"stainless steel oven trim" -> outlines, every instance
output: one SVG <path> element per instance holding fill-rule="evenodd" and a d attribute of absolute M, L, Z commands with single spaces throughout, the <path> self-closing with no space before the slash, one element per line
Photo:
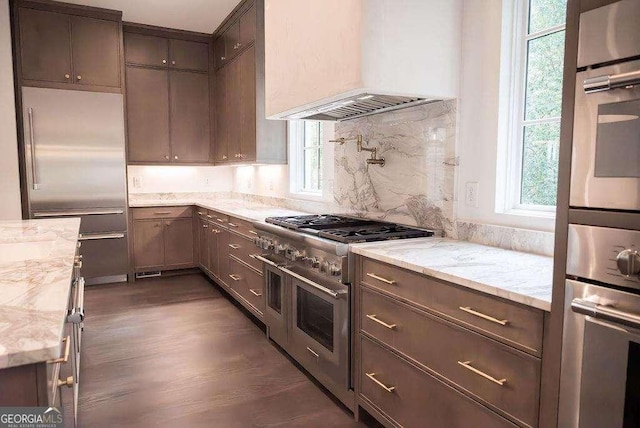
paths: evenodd
<path fill-rule="evenodd" d="M 636 329 L 640 329 L 640 314 L 631 313 L 626 311 L 619 310 L 612 306 L 602 305 L 582 299 L 576 298 L 572 300 L 570 307 L 572 311 L 578 314 L 586 315 L 598 319 L 622 325 Z"/>
<path fill-rule="evenodd" d="M 103 234 L 80 234 L 78 239 L 80 240 L 78 241 L 98 240 L 111 239 L 120 239 L 125 238 L 126 235 L 123 233 L 105 233 Z"/>
<path fill-rule="evenodd" d="M 62 211 L 57 211 L 35 212 L 33 214 L 33 218 L 63 217 L 72 216 L 99 215 L 103 215 L 124 214 L 124 210 L 120 209 L 113 210 L 84 210 Z"/>
<path fill-rule="evenodd" d="M 323 293 L 330 296 L 334 299 L 339 299 L 343 296 L 348 295 L 348 290 L 341 290 L 335 291 L 321 285 L 298 274 L 283 266 L 278 269 L 306 284 Z"/>

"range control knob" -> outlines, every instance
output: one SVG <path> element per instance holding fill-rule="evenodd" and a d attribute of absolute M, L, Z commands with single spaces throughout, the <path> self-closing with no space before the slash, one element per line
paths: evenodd
<path fill-rule="evenodd" d="M 277 244 L 279 245 L 275 245 L 274 249 L 276 254 L 284 254 L 287 250 L 287 246 L 284 244 Z"/>
<path fill-rule="evenodd" d="M 306 258 L 306 261 L 307 265 L 315 269 L 319 268 L 321 263 L 319 258 L 317 257 L 309 257 L 311 258 Z"/>
<path fill-rule="evenodd" d="M 334 263 L 330 263 L 329 266 L 329 274 L 332 276 L 340 276 L 342 272 L 341 271 L 341 267 L 338 265 Z"/>
<path fill-rule="evenodd" d="M 624 275 L 628 277 L 638 275 L 640 274 L 640 254 L 637 250 L 629 249 L 625 249 L 619 253 L 616 259 L 617 266 L 619 271 Z"/>
<path fill-rule="evenodd" d="M 325 273 L 329 273 L 329 263 L 326 261 L 321 261 L 319 265 L 320 271 Z"/>

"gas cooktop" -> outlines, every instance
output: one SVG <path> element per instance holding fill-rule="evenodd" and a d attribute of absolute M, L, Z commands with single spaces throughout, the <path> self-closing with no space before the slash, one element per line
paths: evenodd
<path fill-rule="evenodd" d="M 433 231 L 405 226 L 392 223 L 353 218 L 337 215 L 304 215 L 302 216 L 272 217 L 266 218 L 266 222 L 304 233 L 313 234 L 324 238 L 343 243 L 355 243 L 433 236 Z"/>

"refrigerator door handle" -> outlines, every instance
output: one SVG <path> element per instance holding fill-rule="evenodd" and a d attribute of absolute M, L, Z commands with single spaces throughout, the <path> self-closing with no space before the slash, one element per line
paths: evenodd
<path fill-rule="evenodd" d="M 103 215 L 120 214 L 124 214 L 124 210 L 78 210 L 76 211 L 66 211 L 44 212 L 35 212 L 33 215 L 34 218 L 59 217 L 72 216 L 95 215 Z"/>
<path fill-rule="evenodd" d="M 98 240 L 111 239 L 120 239 L 125 238 L 125 234 L 123 233 L 106 233 L 104 234 L 92 234 L 86 235 L 80 234 L 78 239 L 80 240 L 78 241 Z"/>
<path fill-rule="evenodd" d="M 37 166 L 35 141 L 34 132 L 33 110 L 30 106 L 27 110 L 28 119 L 29 135 L 30 146 L 31 158 L 31 163 L 32 183 L 33 190 L 39 190 L 39 185 L 37 182 Z"/>

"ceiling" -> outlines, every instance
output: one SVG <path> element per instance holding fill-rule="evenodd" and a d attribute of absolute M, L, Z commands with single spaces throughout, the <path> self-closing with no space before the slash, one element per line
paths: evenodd
<path fill-rule="evenodd" d="M 177 29 L 208 33 L 212 33 L 241 0 L 103 0 L 66 0 L 64 2 L 111 9 L 123 11 L 123 21 L 139 23 Z"/>

